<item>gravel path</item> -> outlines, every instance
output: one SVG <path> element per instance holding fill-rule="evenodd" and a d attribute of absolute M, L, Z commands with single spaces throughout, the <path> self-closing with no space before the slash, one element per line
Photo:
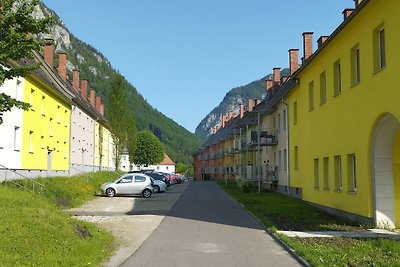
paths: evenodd
<path fill-rule="evenodd" d="M 150 199 L 145 199 L 141 197 L 116 197 L 112 198 L 102 197 L 98 197 L 78 208 L 69 209 L 65 212 L 75 215 L 76 219 L 82 220 L 94 223 L 113 234 L 115 238 L 114 247 L 115 245 L 115 252 L 108 261 L 102 265 L 109 267 L 114 266 L 118 266 L 133 254 L 159 225 L 181 195 L 186 189 L 188 183 L 172 186 L 166 193 L 154 194 Z"/>

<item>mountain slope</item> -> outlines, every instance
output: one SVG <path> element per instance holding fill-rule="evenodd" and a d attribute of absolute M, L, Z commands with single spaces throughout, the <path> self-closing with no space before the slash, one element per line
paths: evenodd
<path fill-rule="evenodd" d="M 97 95 L 101 96 L 105 105 L 105 114 L 107 117 L 108 99 L 108 94 L 110 90 L 111 77 L 117 72 L 106 58 L 101 53 L 91 46 L 83 42 L 70 33 L 64 24 L 54 11 L 48 9 L 43 3 L 37 8 L 35 16 L 39 17 L 46 16 L 51 16 L 55 18 L 56 22 L 50 32 L 50 36 L 45 36 L 53 39 L 56 47 L 56 52 L 66 52 L 68 55 L 68 71 L 71 77 L 72 70 L 77 69 L 81 71 L 80 75 L 81 79 L 88 79 L 91 87 L 95 89 Z M 193 134 L 151 106 L 136 89 L 132 84 L 125 80 L 125 83 L 128 97 L 129 107 L 133 114 L 137 124 L 138 130 L 149 129 L 157 136 L 164 145 L 167 153 L 176 162 L 190 163 L 190 156 L 200 145 L 200 140 Z M 56 56 L 54 64 L 58 64 Z"/>
<path fill-rule="evenodd" d="M 213 128 L 217 125 L 221 123 L 221 116 L 228 113 L 229 111 L 233 111 L 235 116 L 239 114 L 239 105 L 242 104 L 247 105 L 247 99 L 263 99 L 266 93 L 265 90 L 265 80 L 272 78 L 272 73 L 260 79 L 252 82 L 246 85 L 238 87 L 232 89 L 226 94 L 224 98 L 217 107 L 216 107 L 204 118 L 202 120 L 196 128 L 195 133 L 197 136 L 203 140 L 206 140 L 211 133 Z M 281 71 L 281 75 L 288 76 L 290 70 L 286 68 Z"/>

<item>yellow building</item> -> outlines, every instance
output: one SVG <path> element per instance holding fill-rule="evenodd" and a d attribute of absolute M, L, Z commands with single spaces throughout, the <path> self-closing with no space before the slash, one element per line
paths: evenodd
<path fill-rule="evenodd" d="M 303 199 L 355 218 L 375 221 L 379 226 L 400 227 L 400 104 L 399 77 L 400 62 L 399 53 L 400 35 L 397 28 L 400 23 L 400 18 L 397 13 L 400 8 L 400 2 L 393 0 L 382 1 L 378 0 L 364 0 L 350 16 L 350 12 L 345 13 L 345 20 L 319 48 L 315 53 L 308 57 L 309 47 L 305 47 L 305 62 L 292 78 L 298 79 L 298 85 L 288 94 L 290 138 L 289 142 L 291 186 L 302 188 Z"/>
<path fill-rule="evenodd" d="M 64 83 L 56 73 L 44 61 L 41 55 L 35 52 L 35 59 L 41 63 L 41 67 L 25 78 L 24 85 L 24 101 L 30 104 L 31 108 L 27 111 L 23 111 L 23 121 L 22 126 L 21 169 L 26 169 L 34 171 L 41 170 L 47 171 L 47 174 L 53 175 L 57 172 L 65 172 L 69 170 L 70 125 L 71 104 L 71 100 L 73 96 L 66 88 Z"/>
<path fill-rule="evenodd" d="M 113 149 L 113 141 L 111 133 L 105 125 L 105 120 L 100 123 L 95 121 L 95 163 L 94 163 L 96 167 L 102 170 L 106 170 L 113 169 L 114 165 L 113 166 L 114 161 L 113 154 L 114 156 Z"/>

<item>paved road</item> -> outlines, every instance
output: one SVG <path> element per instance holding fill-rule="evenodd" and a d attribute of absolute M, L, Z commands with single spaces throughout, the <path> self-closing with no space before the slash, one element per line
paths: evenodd
<path fill-rule="evenodd" d="M 191 182 L 179 199 L 158 227 L 134 254 L 120 266 L 209 266 L 252 266 L 298 266 L 297 261 L 269 236 L 249 214 L 215 184 L 202 182 Z M 146 212 L 142 209 L 141 213 Z"/>

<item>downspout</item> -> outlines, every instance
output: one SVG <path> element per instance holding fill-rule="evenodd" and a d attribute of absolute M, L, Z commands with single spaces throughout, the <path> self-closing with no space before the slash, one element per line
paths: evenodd
<path fill-rule="evenodd" d="M 287 151 L 286 155 L 287 169 L 287 192 L 290 196 L 291 195 L 290 184 L 290 165 L 289 156 L 290 152 L 289 137 L 289 104 L 284 101 L 284 97 L 281 98 L 282 103 L 286 105 L 286 141 Z"/>

